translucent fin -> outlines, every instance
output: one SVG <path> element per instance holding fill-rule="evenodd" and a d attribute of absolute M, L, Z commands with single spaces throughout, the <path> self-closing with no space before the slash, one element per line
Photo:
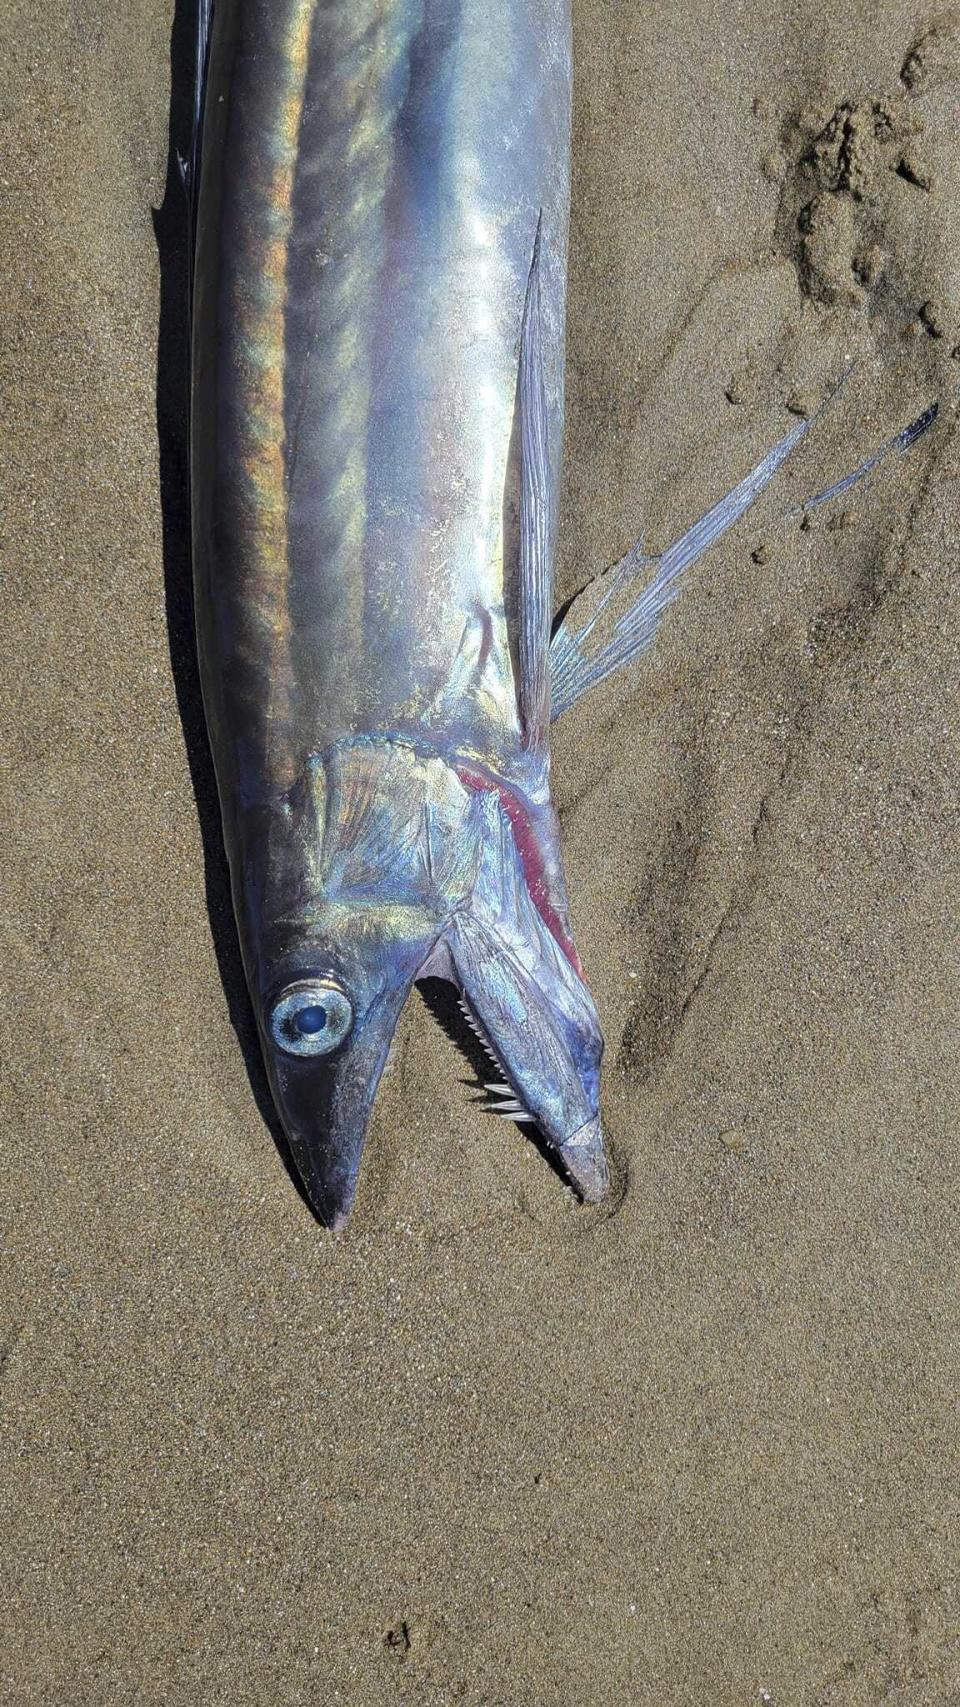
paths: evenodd
<path fill-rule="evenodd" d="M 208 56 L 213 15 L 213 0 L 196 0 L 196 24 L 192 123 L 189 153 L 179 153 L 178 160 L 181 179 L 188 200 L 190 228 L 190 251 L 192 256 L 194 246 L 196 201 L 199 188 L 200 156 Z"/>
<path fill-rule="evenodd" d="M 191 145 L 189 155 L 180 157 L 180 169 L 185 188 L 191 197 L 195 197 L 198 186 L 198 169 L 205 96 L 207 64 L 213 13 L 213 0 L 196 0 L 196 27 Z"/>
<path fill-rule="evenodd" d="M 207 63 L 213 12 L 213 0 L 198 0 L 198 13 L 194 92 L 194 153 L 196 150 L 202 124 Z"/>
<path fill-rule="evenodd" d="M 906 427 L 894 435 L 868 457 L 854 470 L 837 482 L 814 495 L 787 512 L 787 517 L 796 517 L 807 513 L 830 501 L 845 495 L 863 479 L 875 470 L 889 453 L 905 453 L 935 423 L 939 412 L 939 402 L 934 401 Z"/>
<path fill-rule="evenodd" d="M 527 745 L 534 751 L 545 746 L 550 718 L 550 630 L 552 617 L 553 517 L 550 495 L 546 400 L 543 380 L 540 285 L 541 224 L 538 220 L 523 316 L 519 373 L 519 394 L 521 441 L 519 647 L 520 711 Z"/>
<path fill-rule="evenodd" d="M 585 650 L 603 610 L 614 596 L 646 564 L 653 561 L 634 550 L 609 572 L 609 583 L 590 619 L 577 630 L 570 625 L 583 595 L 576 599 L 554 638 L 550 654 L 552 673 L 552 719 L 558 718 L 592 688 L 643 654 L 652 644 L 665 611 L 679 594 L 681 575 L 744 514 L 808 432 L 817 416 L 799 421 L 747 476 L 659 557 L 657 573 L 634 604 L 615 623 L 611 640 L 592 652 Z"/>
<path fill-rule="evenodd" d="M 556 720 L 592 688 L 645 653 L 653 642 L 665 611 L 679 594 L 681 576 L 754 502 L 835 396 L 836 390 L 816 414 L 798 423 L 728 495 L 714 506 L 659 558 L 646 557 L 638 546 L 578 596 L 556 634 L 551 647 L 552 687 L 551 717 Z M 786 512 L 787 519 L 799 516 L 847 493 L 878 466 L 888 454 L 908 451 L 937 418 L 939 406 L 935 401 L 905 428 L 899 431 L 849 474 Z M 657 573 L 632 606 L 614 624 L 611 638 L 602 646 L 588 649 L 599 620 L 612 600 L 647 564 L 658 564 Z M 592 614 L 578 629 L 571 622 L 585 598 L 592 604 Z"/>

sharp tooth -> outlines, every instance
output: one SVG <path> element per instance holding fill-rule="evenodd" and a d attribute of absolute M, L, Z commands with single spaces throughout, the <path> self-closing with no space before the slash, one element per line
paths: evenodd
<path fill-rule="evenodd" d="M 489 1093 L 496 1095 L 511 1095 L 511 1089 L 508 1083 L 500 1082 L 487 1082 L 485 1087 Z"/>
<path fill-rule="evenodd" d="M 492 1105 L 495 1112 L 500 1113 L 508 1113 L 512 1114 L 521 1110 L 521 1106 L 519 1102 L 514 1099 L 509 1099 Z"/>
<path fill-rule="evenodd" d="M 494 1050 L 490 1044 L 483 1028 L 475 1017 L 466 1000 L 462 996 L 458 998 L 458 1005 L 465 1019 L 481 1045 L 495 1066 L 502 1071 L 501 1064 Z"/>

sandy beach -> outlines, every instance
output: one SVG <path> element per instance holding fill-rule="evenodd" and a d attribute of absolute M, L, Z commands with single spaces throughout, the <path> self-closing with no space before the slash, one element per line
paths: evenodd
<path fill-rule="evenodd" d="M 694 573 L 649 662 L 558 725 L 553 763 L 577 936 L 607 1037 L 605 1108 L 617 1182 L 609 1205 L 582 1209 L 519 1131 L 476 1107 L 469 1068 L 421 996 L 409 1003 L 376 1107 L 353 1221 L 335 1238 L 317 1227 L 289 1178 L 276 1138 L 239 966 L 193 655 L 184 436 L 184 213 L 170 151 L 171 42 L 182 126 L 190 8 L 170 1 L 1 0 L 3 820 L 0 1352 L 0 1699 L 11 1707 L 391 1707 L 877 1707 L 960 1707 L 960 930 L 957 399 L 960 358 L 960 21 L 913 5 L 575 0 L 575 103 L 566 447 L 558 595 L 567 598 L 641 536 L 656 551 L 723 493 L 852 362 L 856 371 L 773 492 Z M 942 418 L 912 452 L 803 525 L 790 506 L 840 475 L 938 396 Z"/>

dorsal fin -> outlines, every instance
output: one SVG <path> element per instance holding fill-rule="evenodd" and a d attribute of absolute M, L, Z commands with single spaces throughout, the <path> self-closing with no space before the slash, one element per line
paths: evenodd
<path fill-rule="evenodd" d="M 194 87 L 194 107 L 193 118 L 194 156 L 197 151 L 203 115 L 207 63 L 213 11 L 213 0 L 197 0 L 198 11 Z"/>
<path fill-rule="evenodd" d="M 519 705 L 526 746 L 534 753 L 545 752 L 550 720 L 550 672 L 549 653 L 552 612 L 554 508 L 550 489 L 547 409 L 543 375 L 540 285 L 541 214 L 538 222 L 523 314 L 519 371 L 519 392 L 521 451 L 519 573 Z"/>
<path fill-rule="evenodd" d="M 191 259 L 194 248 L 196 201 L 199 190 L 200 157 L 208 59 L 213 16 L 213 0 L 196 0 L 195 48 L 193 74 L 192 126 L 188 153 L 179 155 L 180 174 L 189 203 Z"/>

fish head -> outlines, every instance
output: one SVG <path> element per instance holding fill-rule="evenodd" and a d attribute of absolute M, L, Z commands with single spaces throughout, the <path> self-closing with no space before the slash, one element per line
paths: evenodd
<path fill-rule="evenodd" d="M 342 1226 L 353 1204 L 366 1130 L 401 1012 L 415 979 L 436 974 L 455 982 L 473 1024 L 494 1057 L 508 1107 L 500 1111 L 535 1121 L 584 1198 L 602 1197 L 607 1182 L 599 1114 L 600 1027 L 569 936 L 552 866 L 560 867 L 551 808 L 544 808 L 533 827 L 496 787 L 400 741 L 346 741 L 310 763 L 257 846 L 240 906 L 248 971 L 271 1090 L 307 1195 L 323 1223 Z"/>
<path fill-rule="evenodd" d="M 311 1203 L 324 1224 L 335 1228 L 345 1221 L 354 1200 L 363 1146 L 378 1086 L 406 998 L 452 909 L 464 903 L 474 876 L 474 851 L 469 835 L 460 834 L 464 794 L 441 761 L 422 758 L 405 742 L 357 738 L 310 759 L 290 794 L 266 814 L 263 831 L 254 837 L 240 906 L 247 969 L 270 1085 L 292 1154 Z"/>

